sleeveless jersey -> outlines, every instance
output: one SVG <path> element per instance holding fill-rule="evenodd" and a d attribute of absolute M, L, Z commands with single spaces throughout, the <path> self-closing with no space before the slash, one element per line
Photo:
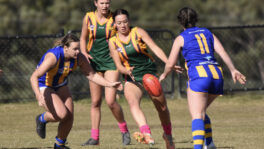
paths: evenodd
<path fill-rule="evenodd" d="M 192 27 L 193 28 L 188 28 L 180 34 L 184 39 L 184 44 L 182 49 L 182 53 L 186 61 L 186 69 L 188 70 L 189 84 L 190 88 L 195 91 L 200 92 L 206 92 L 216 94 L 222 94 L 223 90 L 223 80 L 222 69 L 218 65 L 214 56 L 214 39 L 212 33 L 208 29 L 204 28 Z"/>
<path fill-rule="evenodd" d="M 97 71 L 116 70 L 115 64 L 114 63 L 110 55 L 109 47 L 108 46 L 108 42 L 109 38 L 113 36 L 116 32 L 114 27 L 113 26 L 114 24 L 111 13 L 104 23 L 99 23 L 95 14 L 95 12 L 88 12 L 86 15 L 86 22 L 88 30 L 89 37 L 87 47 L 87 52 L 94 58 L 92 59 L 91 60 L 91 64 L 93 68 Z"/>
<path fill-rule="evenodd" d="M 63 47 L 59 46 L 57 47 L 56 47 L 47 51 L 41 59 L 38 65 L 36 66 L 39 67 L 42 63 L 47 53 L 51 53 L 55 55 L 57 60 L 55 67 L 49 70 L 42 76 L 38 79 L 39 87 L 50 87 L 55 89 L 62 86 L 67 84 L 69 74 L 76 69 L 77 65 L 77 59 L 70 59 L 69 61 L 65 61 Z"/>
<path fill-rule="evenodd" d="M 143 41 L 141 35 L 139 35 L 137 31 L 137 27 L 133 27 L 135 28 L 132 28 L 129 34 L 129 39 L 126 43 L 120 40 L 118 34 L 110 39 L 110 42 L 115 48 L 117 50 L 122 63 L 127 69 L 129 69 L 134 66 L 132 73 L 135 78 L 136 81 L 141 82 L 144 75 L 144 74 L 149 73 L 155 75 L 156 75 L 156 66 L 154 62 L 154 60 L 149 53 L 148 53 L 146 44 Z M 125 79 L 129 80 L 128 76 L 123 76 L 126 78 Z"/>

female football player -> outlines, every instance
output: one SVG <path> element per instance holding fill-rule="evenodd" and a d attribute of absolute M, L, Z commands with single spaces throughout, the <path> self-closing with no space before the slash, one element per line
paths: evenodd
<path fill-rule="evenodd" d="M 93 71 L 93 70 L 85 56 L 79 52 L 80 45 L 79 44 L 79 38 L 72 34 L 68 34 L 57 42 L 57 46 L 47 51 L 41 59 L 36 69 L 33 73 L 30 79 L 32 88 L 38 101 L 39 106 L 44 107 L 46 111 L 36 117 L 36 122 L 37 126 L 36 129 L 37 133 L 40 137 L 44 139 L 46 135 L 46 124 L 49 122 L 59 122 L 58 130 L 56 138 L 56 143 L 54 144 L 54 148 L 63 149 L 69 148 L 65 146 L 66 139 L 72 127 L 73 121 L 73 102 L 68 86 L 67 88 L 68 79 L 67 79 L 71 72 L 74 71 L 77 66 L 80 66 L 81 71 L 85 74 L 88 79 L 103 86 L 110 87 L 122 87 L 120 82 L 110 82 L 106 80 L 102 77 Z"/>
<path fill-rule="evenodd" d="M 108 41 L 115 33 L 115 28 L 113 24 L 112 14 L 110 11 L 110 4 L 111 0 L 94 0 L 94 3 L 97 9 L 93 12 L 88 12 L 83 19 L 82 31 L 80 41 L 81 51 L 89 60 L 93 68 L 99 75 L 103 76 L 106 80 L 111 81 L 115 81 L 119 80 L 119 73 L 116 69 L 116 67 L 111 57 L 108 45 Z M 99 129 L 101 117 L 102 90 L 102 86 L 97 84 L 93 82 L 89 82 L 91 98 L 91 111 L 90 115 L 91 119 L 91 138 L 82 145 L 99 145 Z M 126 145 L 130 144 L 130 135 L 128 131 L 127 126 L 121 106 L 117 103 L 116 98 L 117 94 L 115 88 L 105 88 L 105 99 L 107 104 L 118 123 L 122 136 L 122 144 Z"/>
<path fill-rule="evenodd" d="M 110 39 L 109 46 L 111 53 L 118 70 L 124 75 L 125 81 L 124 90 L 124 94 L 129 104 L 131 113 L 132 113 L 133 117 L 140 128 L 140 132 L 134 133 L 134 137 L 140 142 L 148 144 L 154 144 L 154 139 L 152 138 L 150 129 L 144 114 L 140 106 L 140 103 L 143 92 L 142 88 L 142 77 L 146 74 L 151 74 L 156 75 L 156 66 L 151 56 L 147 50 L 147 44 L 155 55 L 159 58 L 165 63 L 167 62 L 167 58 L 165 54 L 162 49 L 157 46 L 151 38 L 146 31 L 141 28 L 137 27 L 130 28 L 129 15 L 127 11 L 122 9 L 118 9 L 113 13 L 113 17 L 115 24 L 117 28 L 117 32 L 115 36 Z M 172 138 L 172 130 L 169 110 L 167 106 L 166 100 L 163 91 L 160 96 L 156 97 L 150 94 L 150 96 L 158 112 L 159 116 L 164 132 L 163 137 L 166 142 L 167 148 L 175 148 Z"/>
<path fill-rule="evenodd" d="M 188 100 L 189 110 L 192 117 L 192 132 L 194 147 L 194 149 L 202 149 L 205 139 L 205 149 L 214 149 L 216 148 L 212 140 L 212 132 L 210 119 L 206 112 L 207 109 L 217 96 L 223 94 L 223 76 L 221 67 L 218 64 L 214 56 L 215 51 L 223 60 L 227 66 L 231 73 L 234 82 L 238 81 L 242 84 L 245 84 L 246 80 L 245 76 L 238 71 L 234 66 L 230 58 L 223 47 L 218 38 L 207 29 L 203 28 L 196 27 L 195 25 L 198 20 L 197 14 L 192 8 L 185 7 L 180 10 L 178 15 L 178 19 L 179 23 L 183 26 L 184 30 L 175 40 L 170 54 L 169 59 L 166 65 L 163 73 L 160 77 L 160 80 L 163 80 L 173 68 L 177 61 L 180 50 L 182 48 L 182 53 L 186 61 L 186 65 L 188 72 L 189 81 L 188 82 L 187 94 Z"/>

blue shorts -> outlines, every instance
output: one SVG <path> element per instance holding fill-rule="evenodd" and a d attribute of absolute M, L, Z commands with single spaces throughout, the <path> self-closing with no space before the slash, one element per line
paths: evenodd
<path fill-rule="evenodd" d="M 223 88 L 224 82 L 221 67 L 220 67 L 216 65 L 196 65 L 198 66 L 193 66 L 188 69 L 188 74 L 189 78 L 188 85 L 186 86 L 190 87 L 191 90 L 197 92 L 203 92 L 211 94 L 223 94 Z"/>

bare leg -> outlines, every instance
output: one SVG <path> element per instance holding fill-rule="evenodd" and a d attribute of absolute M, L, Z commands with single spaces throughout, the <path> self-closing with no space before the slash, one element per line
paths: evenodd
<path fill-rule="evenodd" d="M 116 88 L 107 88 L 106 86 L 105 91 L 105 98 L 108 105 L 108 106 L 116 119 L 119 123 L 121 123 L 125 122 L 124 117 L 124 115 L 121 107 L 116 101 Z M 104 75 L 104 78 L 109 81 L 111 82 L 118 81 L 119 79 L 119 72 L 117 71 L 106 71 Z"/>
<path fill-rule="evenodd" d="M 207 93 L 195 92 L 188 88 L 187 91 L 188 102 L 189 108 L 192 118 L 192 128 L 193 144 L 195 149 L 202 149 L 203 147 L 205 135 L 205 130 L 204 121 L 207 104 L 208 99 L 208 95 Z"/>
<path fill-rule="evenodd" d="M 68 135 L 69 134 L 73 124 L 74 114 L 73 115 L 74 110 L 73 101 L 68 87 L 67 86 L 60 88 L 58 91 L 58 93 L 62 99 L 65 105 L 67 110 L 67 114 L 65 119 L 62 120 L 64 121 L 60 121 L 58 128 L 58 133 L 57 137 L 62 139 L 66 139 Z"/>
<path fill-rule="evenodd" d="M 99 85 L 91 81 L 89 81 L 90 88 L 91 100 L 91 108 L 90 113 L 91 121 L 91 125 L 92 129 L 99 129 L 101 117 L 101 109 L 102 95 L 101 97 L 102 91 L 102 87 Z M 97 73 L 100 74 L 102 76 L 104 75 L 101 73 Z"/>
<path fill-rule="evenodd" d="M 140 103 L 142 95 L 143 94 L 140 88 L 136 85 L 130 82 L 127 82 L 125 83 L 124 94 L 127 100 L 130 107 L 130 110 L 134 119 L 138 125 L 140 127 L 147 124 L 145 116 L 140 107 Z"/>
<path fill-rule="evenodd" d="M 150 95 L 151 98 L 158 112 L 161 123 L 165 125 L 168 124 L 170 124 L 171 123 L 169 110 L 168 109 L 166 100 L 163 91 L 162 94 L 158 97 L 152 96 Z"/>

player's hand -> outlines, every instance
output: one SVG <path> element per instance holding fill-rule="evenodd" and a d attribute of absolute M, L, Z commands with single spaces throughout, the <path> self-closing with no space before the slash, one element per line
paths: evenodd
<path fill-rule="evenodd" d="M 121 82 L 112 82 L 112 83 L 111 87 L 115 87 L 117 90 L 122 91 L 123 90 L 123 86 Z"/>
<path fill-rule="evenodd" d="M 184 70 L 185 69 L 180 66 L 175 65 L 173 68 L 173 70 L 177 72 L 178 73 L 183 73 Z"/>
<path fill-rule="evenodd" d="M 135 79 L 132 73 L 132 72 L 134 68 L 135 67 L 131 67 L 129 71 L 128 69 L 127 76 L 128 74 L 134 83 L 135 81 Z"/>
<path fill-rule="evenodd" d="M 90 59 L 94 59 L 93 58 L 90 54 L 86 53 L 82 53 L 88 60 Z"/>
<path fill-rule="evenodd" d="M 163 73 L 162 73 L 159 78 L 159 80 L 160 82 L 166 78 L 166 75 Z"/>
<path fill-rule="evenodd" d="M 44 107 L 46 103 L 45 104 L 45 99 L 43 95 L 41 94 L 39 95 L 36 96 L 36 97 L 38 101 L 38 103 L 40 107 Z"/>
<path fill-rule="evenodd" d="M 235 84 L 236 82 L 237 80 L 240 84 L 244 85 L 246 82 L 246 77 L 237 70 L 235 68 L 235 70 L 231 72 L 233 81 L 234 81 Z"/>
<path fill-rule="evenodd" d="M 87 54 L 87 56 L 89 59 L 93 59 L 93 57 L 89 54 Z"/>

